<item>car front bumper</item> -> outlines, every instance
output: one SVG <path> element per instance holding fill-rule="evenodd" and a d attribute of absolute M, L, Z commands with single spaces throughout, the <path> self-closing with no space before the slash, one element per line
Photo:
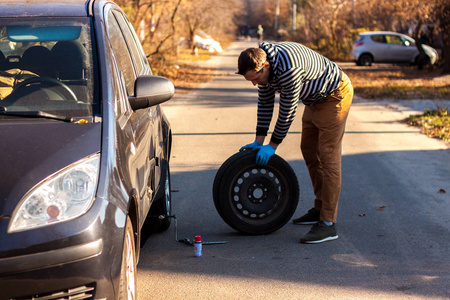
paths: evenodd
<path fill-rule="evenodd" d="M 53 236 L 55 242 L 37 243 L 40 236 L 52 234 L 52 229 L 54 225 L 21 233 L 28 241 L 22 242 L 28 246 L 24 249 L 17 248 L 6 250 L 8 241 L 14 235 L 1 233 L 1 239 L 4 244 L 0 253 L 0 300 L 19 299 L 112 299 L 116 298 L 115 292 L 118 286 L 120 271 L 124 229 L 120 221 L 124 218 L 117 208 L 98 198 L 94 205 L 88 213 L 73 222 L 68 222 L 60 224 L 70 229 L 61 230 Z M 9 220 L 1 219 L 0 228 L 5 228 Z M 60 236 L 61 232 L 67 233 L 66 237 Z M 108 215 L 116 218 L 103 218 Z M 35 240 L 31 237 L 35 235 Z"/>

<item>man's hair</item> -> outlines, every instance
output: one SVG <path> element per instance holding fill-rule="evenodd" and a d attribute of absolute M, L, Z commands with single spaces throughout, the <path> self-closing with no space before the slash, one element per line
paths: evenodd
<path fill-rule="evenodd" d="M 266 52 L 260 48 L 249 48 L 243 51 L 242 51 L 239 57 L 238 62 L 238 70 L 237 74 L 244 75 L 249 71 L 254 70 L 252 71 L 259 72 L 263 67 L 263 65 L 267 58 Z"/>

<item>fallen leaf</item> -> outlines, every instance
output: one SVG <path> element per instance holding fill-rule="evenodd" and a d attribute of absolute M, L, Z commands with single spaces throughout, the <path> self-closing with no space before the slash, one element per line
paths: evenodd
<path fill-rule="evenodd" d="M 447 192 L 443 189 L 441 189 L 437 192 L 440 193 L 445 193 Z"/>
<path fill-rule="evenodd" d="M 383 211 L 386 207 L 387 206 L 382 206 L 378 207 L 379 212 L 380 211 Z"/>

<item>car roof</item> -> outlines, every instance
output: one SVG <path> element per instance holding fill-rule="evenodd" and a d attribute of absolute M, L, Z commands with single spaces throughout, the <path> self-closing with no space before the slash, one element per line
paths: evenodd
<path fill-rule="evenodd" d="M 31 1 L 23 0 L 1 0 L 0 5 L 0 17 L 25 17 L 23 16 L 32 17 L 46 17 L 50 16 L 55 17 L 65 17 L 69 16 L 76 17 L 88 16 L 88 14 L 90 3 L 94 0 L 49 0 L 43 1 L 35 0 Z"/>
<path fill-rule="evenodd" d="M 397 33 L 399 32 L 385 31 L 369 31 L 367 32 L 361 32 L 360 35 L 377 35 L 386 34 L 399 35 L 403 36 L 405 34 Z"/>

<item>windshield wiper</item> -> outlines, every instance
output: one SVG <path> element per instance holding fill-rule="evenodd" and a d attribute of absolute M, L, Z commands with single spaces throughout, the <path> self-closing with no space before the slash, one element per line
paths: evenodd
<path fill-rule="evenodd" d="M 72 117 L 62 116 L 52 114 L 42 111 L 7 111 L 7 107 L 0 107 L 0 115 L 16 116 L 20 117 L 31 118 L 42 118 L 53 119 L 66 122 L 72 122 L 73 118 Z"/>

